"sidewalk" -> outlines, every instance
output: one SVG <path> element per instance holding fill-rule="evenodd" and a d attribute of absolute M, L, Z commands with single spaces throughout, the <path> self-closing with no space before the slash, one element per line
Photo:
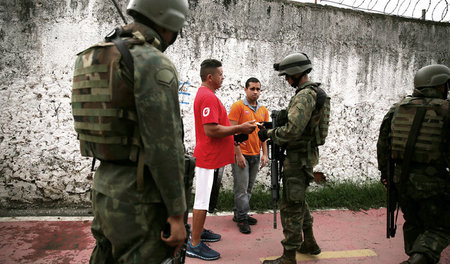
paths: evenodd
<path fill-rule="evenodd" d="M 298 263 L 320 263 L 347 264 L 359 263 L 380 264 L 399 263 L 407 258 L 403 251 L 402 227 L 403 219 L 399 216 L 397 236 L 386 240 L 385 233 L 385 209 L 354 212 L 347 210 L 312 211 L 314 219 L 314 231 L 317 240 L 322 249 L 322 253 L 314 257 L 298 254 L 297 259 Z M 90 231 L 91 218 L 73 217 L 21 217 L 19 218 L 0 218 L 0 262 L 5 264 L 14 263 L 88 263 L 90 255 L 95 243 Z M 222 240 L 215 243 L 209 243 L 211 247 L 221 253 L 221 258 L 211 263 L 260 263 L 265 259 L 275 258 L 282 253 L 281 241 L 283 236 L 280 219 L 278 213 L 278 228 L 273 230 L 273 217 L 271 213 L 252 215 L 259 220 L 257 225 L 251 227 L 253 232 L 248 235 L 241 234 L 232 219 L 232 215 L 211 215 L 207 217 L 205 227 L 222 234 Z M 440 263 L 445 264 L 450 263 L 450 247 L 443 252 Z M 186 263 L 192 264 L 208 262 L 197 259 L 187 258 Z"/>

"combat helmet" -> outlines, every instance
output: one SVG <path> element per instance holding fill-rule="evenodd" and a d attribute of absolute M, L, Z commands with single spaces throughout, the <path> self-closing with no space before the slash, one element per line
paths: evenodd
<path fill-rule="evenodd" d="M 433 87 L 444 84 L 450 81 L 450 70 L 447 66 L 440 64 L 432 64 L 419 69 L 415 75 L 414 80 L 414 87 L 416 88 Z"/>
<path fill-rule="evenodd" d="M 312 66 L 311 62 L 308 57 L 305 53 L 293 53 L 282 59 L 281 63 L 274 64 L 274 69 L 279 72 L 278 76 L 286 75 L 293 76 L 300 73 L 308 73 L 312 70 Z"/>
<path fill-rule="evenodd" d="M 187 16 L 189 11 L 188 4 L 188 0 L 130 0 L 130 1 L 127 7 L 127 14 L 133 16 L 134 12 L 138 13 L 144 16 L 152 21 L 156 24 L 162 27 L 170 30 L 174 32 L 178 32 L 186 23 Z"/>

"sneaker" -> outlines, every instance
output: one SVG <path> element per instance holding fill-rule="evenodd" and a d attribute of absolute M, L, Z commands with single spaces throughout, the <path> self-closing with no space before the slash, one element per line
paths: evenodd
<path fill-rule="evenodd" d="M 257 221 L 258 223 L 257 219 L 254 218 L 249 215 L 248 216 L 248 224 L 251 225 L 256 225 Z M 238 222 L 236 216 L 234 216 L 233 219 L 234 222 Z"/>
<path fill-rule="evenodd" d="M 222 235 L 214 233 L 212 231 L 205 229 L 204 228 L 201 234 L 201 241 L 206 242 L 216 242 L 220 240 Z"/>
<path fill-rule="evenodd" d="M 250 229 L 248 220 L 246 219 L 243 220 L 238 222 L 237 224 L 239 228 L 239 231 L 244 234 L 249 234 L 251 233 L 251 229 Z"/>
<path fill-rule="evenodd" d="M 220 258 L 220 253 L 208 247 L 205 243 L 201 242 L 196 246 L 192 246 L 191 241 L 189 241 L 186 250 L 186 254 L 188 257 L 199 258 L 203 260 L 215 260 L 219 258 Z"/>

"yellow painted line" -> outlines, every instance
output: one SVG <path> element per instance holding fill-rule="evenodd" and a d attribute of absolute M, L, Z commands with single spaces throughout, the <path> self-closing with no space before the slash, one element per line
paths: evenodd
<path fill-rule="evenodd" d="M 370 257 L 377 256 L 377 254 L 373 251 L 369 249 L 363 249 L 362 250 L 358 250 L 336 251 L 325 251 L 318 255 L 309 255 L 297 253 L 296 256 L 296 260 L 299 261 L 318 260 L 323 259 L 344 258 L 365 257 Z M 272 256 L 270 257 L 264 258 L 260 258 L 261 263 L 265 260 L 273 260 L 278 258 L 280 256 Z"/>

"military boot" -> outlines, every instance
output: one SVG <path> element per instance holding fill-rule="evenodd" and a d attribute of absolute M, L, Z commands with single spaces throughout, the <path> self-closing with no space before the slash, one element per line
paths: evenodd
<path fill-rule="evenodd" d="M 306 254 L 317 255 L 321 253 L 321 249 L 320 248 L 317 244 L 313 234 L 313 229 L 311 228 L 309 229 L 303 230 L 304 234 L 304 240 L 301 246 L 298 250 L 299 253 Z"/>
<path fill-rule="evenodd" d="M 263 264 L 296 264 L 296 254 L 295 250 L 284 250 L 283 254 L 280 258 L 273 260 L 264 260 Z"/>
<path fill-rule="evenodd" d="M 400 264 L 425 264 L 429 263 L 427 258 L 426 256 L 422 254 L 415 253 L 406 261 L 401 262 Z"/>

